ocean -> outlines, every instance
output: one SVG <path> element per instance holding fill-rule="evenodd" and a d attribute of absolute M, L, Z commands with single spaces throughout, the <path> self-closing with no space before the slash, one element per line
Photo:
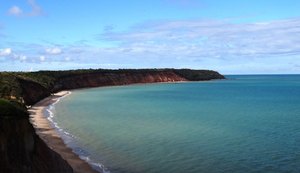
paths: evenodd
<path fill-rule="evenodd" d="M 75 90 L 69 95 L 61 99 L 58 103 L 50 106 L 47 110 L 50 114 L 49 119 L 53 121 L 66 143 L 70 147 L 84 159 L 91 163 L 94 168 L 112 173 L 300 173 L 300 75 L 228 75 L 226 80 L 219 80 L 198 82 L 143 84 L 123 86 L 117 86 Z"/>

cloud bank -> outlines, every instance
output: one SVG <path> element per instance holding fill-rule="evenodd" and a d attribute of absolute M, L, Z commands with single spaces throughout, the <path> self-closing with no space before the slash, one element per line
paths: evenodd
<path fill-rule="evenodd" d="M 21 50 L 18 51 L 19 58 L 13 59 L 33 63 L 62 63 L 69 67 L 80 68 L 88 68 L 93 67 L 100 68 L 141 68 L 154 67 L 161 68 L 165 67 L 188 68 L 214 69 L 224 73 L 300 73 L 300 18 L 293 19 L 280 20 L 261 23 L 235 23 L 228 20 L 185 20 L 163 21 L 152 21 L 143 23 L 132 27 L 125 31 L 118 31 L 110 29 L 106 29 L 96 39 L 103 45 L 112 45 L 108 46 L 87 45 L 80 42 L 68 45 L 64 45 L 54 44 L 55 46 L 44 45 L 24 46 L 27 50 L 35 50 L 36 53 L 27 53 Z M 3 48 L 0 54 L 5 54 Z M 22 59 L 20 55 L 28 57 Z"/>
<path fill-rule="evenodd" d="M 193 20 L 171 21 L 143 24 L 129 31 L 120 33 L 110 32 L 103 34 L 102 37 L 105 40 L 121 42 L 123 47 L 131 48 L 132 51 L 145 51 L 166 53 L 175 51 L 177 55 L 196 57 L 230 57 L 235 56 L 260 57 L 278 55 L 284 55 L 299 54 L 300 50 L 300 19 L 291 19 L 289 20 L 285 20 L 262 23 L 241 24 L 237 24 L 224 21 L 206 20 Z"/>

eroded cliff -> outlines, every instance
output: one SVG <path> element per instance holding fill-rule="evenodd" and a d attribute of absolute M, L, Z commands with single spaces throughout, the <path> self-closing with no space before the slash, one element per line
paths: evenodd
<path fill-rule="evenodd" d="M 127 72 L 107 72 L 99 74 L 99 73 L 82 74 L 63 77 L 59 78 L 55 83 L 53 91 L 57 91 L 71 89 L 91 87 L 107 86 L 116 85 L 124 85 L 138 83 L 146 83 L 165 82 L 184 81 L 188 80 L 178 75 L 171 71 L 143 71 L 139 72 L 133 71 L 129 71 Z"/>

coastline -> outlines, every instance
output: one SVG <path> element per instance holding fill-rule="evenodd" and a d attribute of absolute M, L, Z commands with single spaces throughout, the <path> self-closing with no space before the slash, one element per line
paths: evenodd
<path fill-rule="evenodd" d="M 26 116 L 27 127 L 24 127 L 15 122 L 5 130 L 5 134 L 9 134 L 10 131 L 18 133 L 19 136 L 14 137 L 10 135 L 6 137 L 0 142 L 11 141 L 18 145 L 6 145 L 10 148 L 5 148 L 4 152 L 11 152 L 20 157 L 12 158 L 5 154 L 3 158 L 7 160 L 4 164 L 0 164 L 0 169 L 5 168 L 16 169 L 19 173 L 32 168 L 39 170 L 35 172 L 88 172 L 80 170 L 81 166 L 76 168 L 78 164 L 71 166 L 70 161 L 66 162 L 68 155 L 63 156 L 61 152 L 56 149 L 54 145 L 64 146 L 62 150 L 66 150 L 83 163 L 96 171 L 102 172 L 106 172 L 105 168 L 99 163 L 94 162 L 88 155 L 88 153 L 83 153 L 75 148 L 69 140 L 67 131 L 58 127 L 55 121 L 52 122 L 52 116 L 51 107 L 65 94 L 61 94 L 50 95 L 59 91 L 90 88 L 110 86 L 119 86 L 133 84 L 143 84 L 167 82 L 190 81 L 199 81 L 215 79 L 224 79 L 224 76 L 215 71 L 209 70 L 175 69 L 165 68 L 163 69 L 85 69 L 76 70 L 54 71 L 20 72 L 4 72 L 0 74 L 1 92 L 0 90 L 1 100 L 16 102 L 23 106 L 27 106 L 27 111 L 31 112 L 31 119 Z M 11 116 L 17 109 L 16 105 L 12 110 Z M 11 166 L 16 160 L 20 165 L 13 164 L 18 167 Z M 50 144 L 54 141 L 60 144 Z M 26 159 L 22 158 L 25 152 Z M 29 127 L 30 133 L 26 132 Z M 6 109 L 1 109 L 2 113 Z M 15 143 L 16 140 L 21 141 Z"/>
<path fill-rule="evenodd" d="M 72 93 L 69 91 L 60 91 L 53 94 L 41 100 L 27 109 L 30 115 L 30 122 L 34 128 L 36 133 L 47 145 L 51 149 L 60 155 L 63 159 L 67 161 L 72 168 L 75 173 L 98 173 L 102 173 L 102 171 L 107 172 L 104 170 L 101 171 L 92 167 L 89 162 L 85 160 L 80 158 L 78 154 L 72 150 L 72 148 L 68 146 L 64 141 L 63 136 L 58 132 L 55 124 L 49 120 L 46 111 L 52 105 L 58 102 L 62 98 Z M 109 87 L 134 85 L 165 84 L 175 83 L 181 84 L 179 83 L 194 82 L 192 81 L 181 80 L 183 81 L 162 82 L 142 83 L 135 83 L 122 85 L 118 85 L 100 86 L 101 87 Z M 99 88 L 97 87 L 89 87 L 87 88 L 80 88 L 75 90 L 94 88 Z"/>
<path fill-rule="evenodd" d="M 48 146 L 50 148 L 56 152 L 61 155 L 62 158 L 66 160 L 73 169 L 75 173 L 99 173 L 91 167 L 87 162 L 83 160 L 76 154 L 66 145 L 61 137 L 56 130 L 50 123 L 50 122 L 47 118 L 44 113 L 47 108 L 47 107 L 56 102 L 62 97 L 67 95 L 71 92 L 67 91 L 63 91 L 56 93 L 42 100 L 35 104 L 30 108 L 28 110 L 30 114 L 30 121 L 34 128 L 37 134 Z"/>

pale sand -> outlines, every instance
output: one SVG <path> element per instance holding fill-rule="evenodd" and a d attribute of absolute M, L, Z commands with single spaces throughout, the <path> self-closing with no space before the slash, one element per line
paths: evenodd
<path fill-rule="evenodd" d="M 63 91 L 58 93 L 57 93 L 46 98 L 37 103 L 29 109 L 30 115 L 30 120 L 34 127 L 36 132 L 45 143 L 52 149 L 61 155 L 63 159 L 65 159 L 70 165 L 73 169 L 75 173 L 97 173 L 88 163 L 83 160 L 79 158 L 79 156 L 72 152 L 72 149 L 68 148 L 63 141 L 57 132 L 52 126 L 49 121 L 44 114 L 43 114 L 46 108 L 53 103 L 54 103 L 61 97 L 69 93 L 68 91 Z"/>

